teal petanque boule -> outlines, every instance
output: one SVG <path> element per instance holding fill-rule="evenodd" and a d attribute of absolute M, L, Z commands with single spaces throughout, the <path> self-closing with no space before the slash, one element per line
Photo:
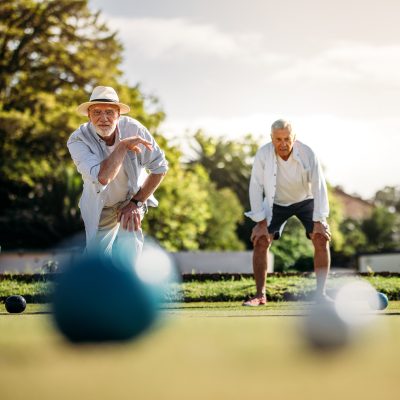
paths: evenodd
<path fill-rule="evenodd" d="M 383 310 L 387 308 L 388 306 L 389 301 L 387 296 L 383 293 L 382 292 L 378 292 L 377 294 L 378 298 L 377 309 L 379 310 Z"/>
<path fill-rule="evenodd" d="M 24 297 L 19 295 L 13 295 L 8 297 L 5 301 L 5 307 L 8 313 L 22 313 L 26 308 L 26 301 Z"/>
<path fill-rule="evenodd" d="M 55 324 L 64 336 L 72 342 L 98 342 L 121 341 L 129 340 L 143 333 L 150 328 L 155 321 L 158 314 L 157 302 L 153 294 L 140 280 L 131 268 L 121 265 L 115 265 L 110 258 L 97 255 L 91 255 L 80 259 L 61 272 L 55 286 L 52 305 Z"/>
<path fill-rule="evenodd" d="M 371 309 L 376 311 L 381 310 L 379 311 L 386 309 L 388 305 L 389 301 L 387 296 L 384 293 L 380 292 L 375 292 L 375 295 L 371 298 L 370 298 L 368 302 Z"/>

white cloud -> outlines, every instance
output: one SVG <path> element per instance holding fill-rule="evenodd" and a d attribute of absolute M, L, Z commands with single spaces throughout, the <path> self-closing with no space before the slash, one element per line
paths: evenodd
<path fill-rule="evenodd" d="M 183 58 L 191 56 L 210 57 L 215 57 L 223 59 L 235 59 L 245 63 L 259 63 L 268 64 L 277 62 L 281 60 L 276 54 L 272 54 L 264 49 L 263 35 L 258 33 L 233 33 L 223 32 L 215 26 L 210 24 L 200 24 L 181 18 L 168 19 L 164 18 L 123 18 L 109 17 L 106 22 L 113 29 L 118 30 L 125 46 L 131 50 L 134 49 L 142 55 L 151 59 L 167 58 L 172 59 L 176 57 Z"/>
<path fill-rule="evenodd" d="M 305 79 L 319 83 L 335 84 L 339 82 L 344 83 L 354 83 L 392 85 L 400 86 L 400 76 L 398 72 L 400 68 L 400 45 L 384 46 L 378 46 L 348 43 L 341 43 L 308 58 L 303 57 L 298 59 L 293 59 L 290 65 L 274 74 L 271 80 L 286 81 L 297 81 Z"/>
<path fill-rule="evenodd" d="M 218 31 L 213 27 L 209 25 L 194 25 L 183 19 L 138 18 L 119 18 L 110 20 L 111 25 L 119 30 L 126 44 L 131 47 L 135 47 L 147 56 L 152 58 L 165 57 L 172 57 L 177 55 L 198 53 L 210 55 L 215 55 L 223 57 L 228 56 L 238 51 L 237 45 L 232 38 Z"/>
<path fill-rule="evenodd" d="M 219 136 L 225 136 L 231 138 L 243 136 L 247 133 L 251 133 L 256 137 L 265 135 L 268 132 L 270 121 L 277 117 L 260 113 L 257 114 L 245 115 L 226 118 L 222 118 L 214 116 L 199 116 L 194 118 L 178 119 L 168 118 L 166 122 L 163 123 L 162 130 L 180 135 L 187 131 L 194 132 L 198 130 L 204 130 L 206 133 Z"/>

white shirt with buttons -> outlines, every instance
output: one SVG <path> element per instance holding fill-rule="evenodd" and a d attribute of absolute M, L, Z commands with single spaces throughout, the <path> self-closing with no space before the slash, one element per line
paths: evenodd
<path fill-rule="evenodd" d="M 289 158 L 286 161 L 279 156 L 277 156 L 277 163 L 278 167 L 277 170 L 276 189 L 274 203 L 283 206 L 288 206 L 308 199 L 312 199 L 311 186 L 310 182 L 303 182 L 302 174 L 303 170 L 301 164 L 294 159 L 293 154 L 290 154 Z"/>
<path fill-rule="evenodd" d="M 109 188 L 108 191 L 107 196 L 104 203 L 104 207 L 111 207 L 120 202 L 127 200 L 129 191 L 129 184 L 128 177 L 124 168 L 120 168 L 119 172 L 112 181 L 108 184 Z M 119 139 L 119 135 L 116 135 L 115 141 L 112 146 L 106 146 L 105 150 L 106 155 L 108 158 L 118 145 L 120 141 Z"/>
<path fill-rule="evenodd" d="M 84 185 L 79 205 L 85 226 L 87 247 L 95 239 L 102 210 L 109 199 L 109 192 L 113 185 L 102 185 L 98 180 L 98 176 L 101 162 L 108 157 L 109 151 L 105 143 L 96 133 L 91 123 L 87 122 L 79 127 L 76 131 L 72 133 L 67 143 L 69 151 L 78 171 L 82 176 Z M 130 198 L 137 193 L 147 176 L 146 170 L 155 174 L 165 173 L 168 169 L 168 163 L 163 152 L 147 129 L 135 119 L 123 115 L 118 122 L 118 140 L 134 136 L 140 136 L 144 139 L 151 142 L 153 149 L 152 151 L 141 145 L 142 153 L 128 152 L 124 159 L 122 167 L 128 179 L 126 199 Z M 147 200 L 147 205 L 155 207 L 159 204 L 152 194 Z"/>
<path fill-rule="evenodd" d="M 308 146 L 298 141 L 295 141 L 292 153 L 288 160 L 292 160 L 285 166 L 295 168 L 291 172 L 286 169 L 286 173 L 280 168 L 280 176 L 278 180 L 278 158 L 276 154 L 274 146 L 271 142 L 261 147 L 256 154 L 252 170 L 249 190 L 251 210 L 244 214 L 254 221 L 259 222 L 266 219 L 269 226 L 272 219 L 273 204 L 278 202 L 282 205 L 288 205 L 310 198 L 314 198 L 314 204 L 313 221 L 326 222 L 326 219 L 329 215 L 329 208 L 328 195 L 326 183 L 320 163 L 312 149 Z M 290 182 L 292 179 L 296 179 L 296 184 L 291 186 Z M 277 191 L 277 185 L 281 186 Z"/>

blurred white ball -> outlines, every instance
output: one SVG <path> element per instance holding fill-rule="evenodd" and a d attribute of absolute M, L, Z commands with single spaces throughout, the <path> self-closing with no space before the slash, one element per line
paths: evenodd
<path fill-rule="evenodd" d="M 371 323 L 376 318 L 376 314 L 371 311 L 371 305 L 379 302 L 377 291 L 367 282 L 359 280 L 354 280 L 343 285 L 338 291 L 335 298 L 335 308 L 338 315 L 345 323 L 355 327 L 361 327 Z"/>
<path fill-rule="evenodd" d="M 169 254 L 152 240 L 148 239 L 143 248 L 142 253 L 138 259 L 134 268 L 139 278 L 144 282 L 151 285 L 163 285 L 175 281 L 177 277 L 173 259 Z"/>
<path fill-rule="evenodd" d="M 310 346 L 315 349 L 325 351 L 340 348 L 348 344 L 352 336 L 352 332 L 350 326 L 347 324 L 339 317 L 333 304 L 317 304 L 309 310 L 309 314 L 305 317 L 304 322 L 303 331 L 304 337 Z"/>

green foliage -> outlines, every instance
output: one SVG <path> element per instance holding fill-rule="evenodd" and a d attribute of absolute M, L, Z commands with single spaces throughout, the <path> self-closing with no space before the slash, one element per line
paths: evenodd
<path fill-rule="evenodd" d="M 87 7 L 87 1 L 35 1 L 21 0 L 17 2 L 7 0 L 2 2 L 0 10 L 0 101 L 4 111 L 17 110 L 23 112 L 28 111 L 35 122 L 36 135 L 49 133 L 49 124 L 53 125 L 58 119 L 58 127 L 64 127 L 58 134 L 67 135 L 73 126 L 67 126 L 70 112 L 76 106 L 77 100 L 87 99 L 86 95 L 98 82 L 115 83 L 121 72 L 118 67 L 121 60 L 122 45 L 115 39 L 115 33 L 110 32 L 106 25 L 99 22 L 99 14 L 92 14 Z M 106 70 L 108 77 L 103 77 Z"/>
<path fill-rule="evenodd" d="M 237 195 L 241 203 L 245 207 L 249 207 L 248 186 L 250 180 L 252 165 L 252 160 L 258 148 L 257 142 L 251 135 L 247 135 L 239 141 L 229 140 L 207 136 L 202 131 L 198 131 L 194 136 L 194 142 L 192 146 L 195 153 L 194 159 L 190 163 L 201 164 L 207 170 L 212 181 L 216 183 L 218 189 L 228 187 Z"/>
<path fill-rule="evenodd" d="M 53 283 L 51 282 L 40 281 L 32 282 L 23 282 L 11 279 L 13 278 L 10 275 L 10 279 L 3 279 L 1 282 L 0 301 L 4 301 L 8 297 L 16 294 L 20 295 L 24 297 L 28 303 L 41 303 L 50 301 L 51 295 L 53 288 Z"/>
<path fill-rule="evenodd" d="M 342 245 L 337 247 L 335 257 L 345 263 L 356 264 L 356 257 L 358 253 L 367 252 L 381 252 L 393 250 L 399 248 L 400 236 L 400 215 L 398 211 L 399 192 L 397 187 L 385 187 L 384 189 L 377 192 L 375 196 L 374 203 L 376 206 L 370 217 L 363 220 L 356 220 L 350 217 L 342 219 L 339 225 L 339 229 L 343 239 Z"/>
<path fill-rule="evenodd" d="M 192 148 L 194 152 L 192 160 L 188 163 L 189 166 L 198 165 L 202 165 L 208 173 L 211 179 L 215 184 L 217 189 L 229 189 L 238 199 L 243 211 L 250 209 L 248 190 L 252 167 L 252 161 L 258 148 L 258 143 L 250 134 L 239 140 L 227 140 L 224 138 L 217 138 L 205 135 L 202 131 L 198 131 L 193 138 Z M 236 221 L 236 230 L 238 239 L 247 247 L 250 248 L 251 244 L 249 240 L 253 224 L 251 220 L 247 218 L 241 218 Z M 236 208 L 232 202 L 232 207 L 226 203 L 224 208 Z M 235 246 L 230 249 L 238 248 Z"/>
<path fill-rule="evenodd" d="M 341 249 L 341 253 L 346 257 L 350 257 L 355 255 L 359 251 L 366 249 L 367 242 L 367 238 L 365 234 L 362 229 L 362 221 L 355 220 L 351 218 L 347 218 L 342 221 L 340 228 L 340 230 L 345 239 L 344 243 Z"/>
<path fill-rule="evenodd" d="M 371 216 L 363 221 L 362 220 L 361 228 L 366 238 L 366 242 L 362 250 L 371 252 L 388 251 L 400 248 L 399 247 L 400 239 L 400 187 L 392 187 L 386 186 L 385 188 L 377 192 L 374 199 L 374 203 L 376 206 Z"/>
<path fill-rule="evenodd" d="M 363 221 L 361 225 L 363 231 L 367 239 L 366 251 L 383 251 L 396 249 L 399 245 L 398 239 L 400 232 L 400 218 L 398 213 L 394 213 L 383 207 L 376 207 L 373 212 L 370 218 Z"/>
<path fill-rule="evenodd" d="M 144 230 L 161 242 L 165 248 L 171 251 L 184 250 L 211 249 L 215 250 L 234 249 L 241 249 L 242 247 L 235 234 L 235 228 L 237 223 L 241 218 L 243 211 L 235 195 L 228 189 L 217 190 L 215 183 L 210 181 L 207 171 L 200 165 L 194 165 L 189 168 L 184 168 L 180 162 L 182 155 L 179 149 L 168 144 L 167 140 L 160 135 L 156 135 L 157 141 L 164 150 L 169 163 L 169 170 L 164 180 L 157 191 L 157 197 L 161 200 L 158 207 L 150 210 L 143 223 Z"/>
<path fill-rule="evenodd" d="M 313 247 L 310 240 L 306 236 L 304 227 L 297 218 L 292 218 L 288 220 L 280 239 L 273 242 L 271 250 L 274 255 L 274 271 L 286 271 L 295 269 L 299 269 L 305 271 L 313 271 Z"/>
<path fill-rule="evenodd" d="M 400 277 L 394 277 L 372 276 L 363 278 L 366 280 L 379 292 L 386 294 L 390 300 L 400 300 Z"/>
<path fill-rule="evenodd" d="M 343 213 L 342 206 L 339 201 L 336 197 L 332 187 L 329 183 L 327 184 L 328 190 L 329 203 L 330 211 L 328 221 L 332 237 L 330 245 L 333 252 L 341 252 L 346 242 L 344 235 L 340 228 L 343 220 Z"/>
<path fill-rule="evenodd" d="M 375 195 L 374 203 L 378 206 L 385 207 L 390 211 L 400 213 L 400 186 L 394 187 L 386 186 L 386 187 L 378 191 Z"/>
<path fill-rule="evenodd" d="M 206 201 L 208 204 L 211 216 L 208 222 L 206 231 L 199 237 L 199 248 L 209 250 L 244 250 L 245 246 L 238 238 L 236 232 L 237 224 L 243 220 L 243 208 L 234 192 L 228 188 L 216 189 L 216 185 L 211 181 L 208 185 L 208 195 Z"/>
<path fill-rule="evenodd" d="M 207 227 L 207 222 L 211 216 L 207 199 L 207 191 L 204 190 L 204 181 L 209 180 L 206 174 L 202 175 L 189 171 L 184 171 L 180 165 L 172 163 L 168 172 L 162 184 L 157 191 L 157 197 L 161 199 L 158 207 L 150 210 L 144 221 L 143 227 L 146 232 L 160 241 L 165 248 L 170 251 L 183 250 L 194 250 L 199 248 L 198 240 L 200 235 L 206 231 Z"/>

